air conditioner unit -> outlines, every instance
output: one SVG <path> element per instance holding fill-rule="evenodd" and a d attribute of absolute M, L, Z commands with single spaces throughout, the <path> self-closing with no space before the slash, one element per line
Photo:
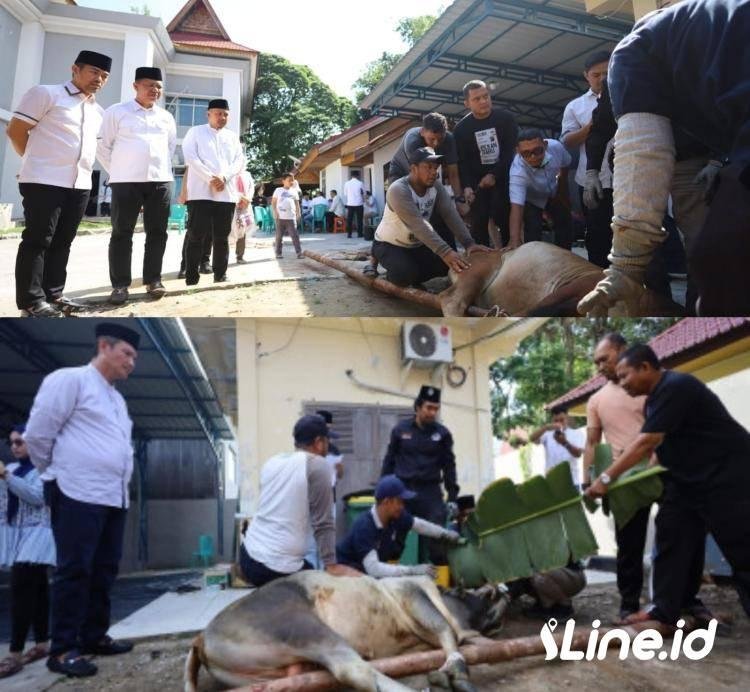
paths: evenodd
<path fill-rule="evenodd" d="M 408 362 L 417 367 L 432 367 L 440 363 L 449 363 L 453 361 L 452 341 L 450 328 L 444 325 L 414 322 L 405 322 L 402 327 L 401 337 L 402 361 Z"/>

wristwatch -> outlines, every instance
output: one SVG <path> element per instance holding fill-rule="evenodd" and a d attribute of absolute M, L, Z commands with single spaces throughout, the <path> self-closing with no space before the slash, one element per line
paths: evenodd
<path fill-rule="evenodd" d="M 454 197 L 454 201 L 457 203 L 465 203 L 466 201 L 464 196 L 462 195 L 460 196 Z"/>
<path fill-rule="evenodd" d="M 612 480 L 609 474 L 605 472 L 604 472 L 599 475 L 599 479 L 602 483 L 602 484 L 606 486 L 610 484 Z"/>

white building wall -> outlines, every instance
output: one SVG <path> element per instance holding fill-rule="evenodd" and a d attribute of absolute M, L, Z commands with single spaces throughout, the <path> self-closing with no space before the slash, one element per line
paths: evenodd
<path fill-rule="evenodd" d="M 327 198 L 331 190 L 336 190 L 340 196 L 343 192 L 343 186 L 346 181 L 344 177 L 347 169 L 341 163 L 339 159 L 330 164 L 324 169 L 325 173 L 325 180 L 321 174 L 320 181 L 321 190 L 324 186 Z"/>
<path fill-rule="evenodd" d="M 378 206 L 381 211 L 384 209 L 385 199 L 385 180 L 384 167 L 391 159 L 394 156 L 400 145 L 401 140 L 397 139 L 380 149 L 374 152 L 373 159 L 374 170 L 373 175 L 373 194 L 377 200 Z"/>

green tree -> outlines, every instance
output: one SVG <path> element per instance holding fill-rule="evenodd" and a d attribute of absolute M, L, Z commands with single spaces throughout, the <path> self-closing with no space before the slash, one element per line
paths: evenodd
<path fill-rule="evenodd" d="M 256 180 L 269 180 L 290 169 L 292 165 L 289 156 L 301 157 L 315 144 L 351 126 L 356 120 L 356 109 L 350 100 L 339 96 L 316 76 L 308 66 L 293 64 L 284 58 L 274 54 L 261 54 L 252 123 L 244 138 L 250 163 L 249 167 Z"/>
<path fill-rule="evenodd" d="M 399 61 L 403 57 L 403 53 L 392 53 L 384 51 L 380 57 L 366 65 L 364 71 L 352 85 L 355 93 L 355 100 L 358 104 L 365 98 Z M 399 20 L 396 27 L 396 31 L 401 37 L 410 50 L 420 38 L 429 30 L 438 17 L 430 14 L 413 17 L 406 17 Z"/>
<path fill-rule="evenodd" d="M 130 6 L 130 12 L 135 14 L 139 14 L 147 16 L 151 16 L 151 11 L 148 5 L 144 3 L 141 7 L 134 5 Z"/>
<path fill-rule="evenodd" d="M 579 319 L 561 318 L 547 321 L 541 328 L 521 342 L 515 354 L 493 364 L 490 370 L 493 431 L 496 436 L 506 436 L 511 429 L 518 426 L 537 426 L 546 420 L 547 416 L 544 405 L 585 381 L 594 373 L 592 358 L 593 349 L 597 341 L 608 332 L 620 332 L 630 343 L 647 341 L 676 322 L 678 318 L 645 318 L 641 319 L 609 318 Z"/>

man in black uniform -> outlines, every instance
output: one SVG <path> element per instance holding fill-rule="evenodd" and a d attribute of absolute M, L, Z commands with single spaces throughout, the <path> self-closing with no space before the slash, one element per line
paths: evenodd
<path fill-rule="evenodd" d="M 664 492 L 656 522 L 656 554 L 653 567 L 653 608 L 633 614 L 626 622 L 636 622 L 654 619 L 672 625 L 676 622 L 687 592 L 691 587 L 691 562 L 696 550 L 703 550 L 706 530 L 711 532 L 734 572 L 734 580 L 743 608 L 750 614 L 750 433 L 731 417 L 717 396 L 695 377 L 687 374 L 662 370 L 656 355 L 649 346 L 635 345 L 621 355 L 617 365 L 619 384 L 632 396 L 646 394 L 645 421 L 640 434 L 586 492 L 589 497 L 600 497 L 606 494 L 608 485 L 641 459 L 657 451 L 659 462 L 669 470 L 663 476 Z"/>
<path fill-rule="evenodd" d="M 441 480 L 448 494 L 448 502 L 454 506 L 459 493 L 459 487 L 456 481 L 455 457 L 453 451 L 453 439 L 449 430 L 436 421 L 440 408 L 440 389 L 423 385 L 414 403 L 415 417 L 399 422 L 392 431 L 390 442 L 384 459 L 381 476 L 393 474 L 399 478 L 408 489 L 417 493 L 416 497 L 406 501 L 406 509 L 412 515 L 441 526 L 445 526 L 448 514 L 440 486 Z M 445 548 L 431 539 L 425 540 L 420 536 L 419 548 L 420 562 L 425 562 L 428 556 L 432 563 L 438 565 L 446 564 Z"/>
<path fill-rule="evenodd" d="M 509 238 L 509 170 L 516 152 L 518 126 L 513 116 L 508 111 L 493 107 L 490 93 L 484 81 L 475 80 L 467 83 L 463 88 L 464 104 L 470 111 L 455 127 L 453 132 L 458 150 L 460 176 L 463 187 L 463 199 L 457 199 L 471 205 L 471 233 L 478 244 L 489 245 L 488 221 L 493 220 L 500 230 L 503 245 L 507 245 Z"/>

